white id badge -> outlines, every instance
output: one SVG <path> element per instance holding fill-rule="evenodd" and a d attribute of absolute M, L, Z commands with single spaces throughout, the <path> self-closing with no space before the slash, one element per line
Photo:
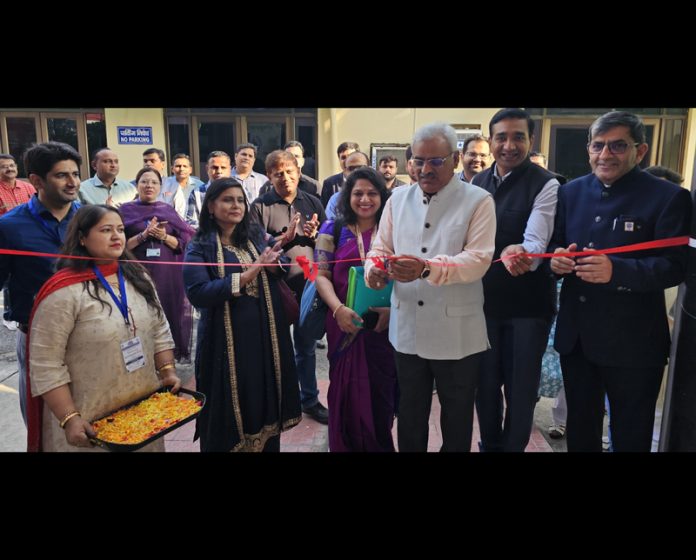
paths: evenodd
<path fill-rule="evenodd" d="M 146 256 L 149 257 L 160 257 L 160 248 L 147 248 L 146 251 Z"/>
<path fill-rule="evenodd" d="M 134 371 L 144 366 L 145 366 L 145 360 L 143 348 L 140 338 L 137 336 L 122 343 L 121 344 L 121 348 L 126 368 L 129 373 Z"/>

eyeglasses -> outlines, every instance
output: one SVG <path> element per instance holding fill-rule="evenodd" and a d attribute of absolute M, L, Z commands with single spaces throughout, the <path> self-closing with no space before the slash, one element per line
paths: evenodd
<path fill-rule="evenodd" d="M 478 158 L 484 159 L 484 160 L 489 158 L 491 154 L 485 154 L 474 152 L 467 151 L 464 155 L 473 159 Z"/>
<path fill-rule="evenodd" d="M 618 155 L 624 154 L 629 146 L 638 146 L 640 143 L 635 143 L 629 144 L 622 140 L 617 140 L 606 143 L 597 141 L 588 144 L 588 151 L 593 154 L 598 154 L 602 152 L 606 146 L 611 154 Z"/>
<path fill-rule="evenodd" d="M 454 155 L 455 152 L 453 152 L 444 157 L 439 157 L 426 159 L 418 158 L 412 158 L 411 162 L 413 166 L 418 168 L 423 167 L 427 163 L 431 166 L 437 168 L 443 166 L 443 165 L 447 159 Z"/>
<path fill-rule="evenodd" d="M 352 172 L 358 169 L 363 168 L 368 166 L 364 164 L 360 164 L 362 165 L 357 165 L 347 166 L 346 169 L 350 172 Z"/>

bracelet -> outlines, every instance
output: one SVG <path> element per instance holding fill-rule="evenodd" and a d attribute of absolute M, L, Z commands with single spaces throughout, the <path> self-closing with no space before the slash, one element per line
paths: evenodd
<path fill-rule="evenodd" d="M 162 364 L 158 367 L 156 367 L 157 372 L 160 373 L 165 370 L 168 369 L 175 369 L 175 360 L 171 360 Z"/>
<path fill-rule="evenodd" d="M 144 239 L 143 232 L 140 232 L 137 236 L 137 240 L 140 244 L 144 242 Z"/>
<path fill-rule="evenodd" d="M 65 426 L 67 422 L 71 419 L 76 416 L 81 416 L 81 413 L 78 411 L 72 411 L 65 415 L 59 423 L 61 429 L 65 429 Z"/>
<path fill-rule="evenodd" d="M 346 307 L 345 304 L 341 303 L 340 305 L 336 307 L 336 308 L 333 312 L 333 317 L 335 320 L 337 312 L 343 307 Z"/>

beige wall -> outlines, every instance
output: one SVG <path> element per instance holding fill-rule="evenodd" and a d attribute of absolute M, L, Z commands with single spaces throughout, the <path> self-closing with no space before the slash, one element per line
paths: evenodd
<path fill-rule="evenodd" d="M 128 181 L 134 179 L 137 173 L 142 167 L 142 154 L 146 149 L 155 147 L 167 152 L 164 122 L 164 110 L 160 108 L 144 109 L 120 108 L 106 108 L 105 113 L 107 145 L 119 156 L 120 167 L 119 178 Z M 117 126 L 153 126 L 153 145 L 118 145 Z M 170 162 L 167 162 L 167 172 L 169 174 Z"/>
<path fill-rule="evenodd" d="M 681 173 L 685 180 L 683 184 L 687 189 L 691 189 L 691 186 L 695 171 L 694 167 L 694 163 L 696 155 L 696 108 L 690 108 L 688 112 L 685 147 L 684 152 L 684 158 Z"/>
<path fill-rule="evenodd" d="M 353 141 L 358 143 L 363 151 L 369 154 L 370 143 L 409 143 L 416 129 L 426 124 L 436 121 L 443 121 L 451 124 L 480 126 L 487 136 L 488 121 L 499 108 L 464 109 L 460 108 L 389 108 L 367 109 L 336 108 L 332 109 L 318 109 L 318 152 L 320 156 L 318 164 L 319 181 L 340 171 L 336 150 L 339 144 L 345 141 Z"/>

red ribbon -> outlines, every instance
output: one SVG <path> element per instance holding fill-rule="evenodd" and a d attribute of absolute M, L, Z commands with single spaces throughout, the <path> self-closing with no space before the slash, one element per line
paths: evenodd
<path fill-rule="evenodd" d="M 302 268 L 304 274 L 304 278 L 309 281 L 314 282 L 318 274 L 318 267 L 316 262 L 310 262 L 307 257 L 303 255 L 299 255 L 296 259 L 297 264 Z"/>
<path fill-rule="evenodd" d="M 523 256 L 533 258 L 543 258 L 566 257 L 572 258 L 602 254 L 612 254 L 629 252 L 676 246 L 687 245 L 689 242 L 689 236 L 687 236 L 656 240 L 628 245 L 606 249 L 578 251 L 570 252 L 546 253 L 524 253 L 516 255 L 508 255 L 493 262 L 495 263 L 516 257 Z"/>
<path fill-rule="evenodd" d="M 370 257 L 370 258 L 376 267 L 381 270 L 385 272 L 387 272 L 385 264 L 385 259 L 378 257 Z"/>
<path fill-rule="evenodd" d="M 526 253 L 506 256 L 492 262 L 496 263 L 522 255 L 530 258 L 578 257 L 602 254 L 613 254 L 685 245 L 689 245 L 689 236 L 671 238 L 639 243 L 606 249 L 587 251 L 564 252 L 554 253 Z M 93 257 L 76 256 L 50 253 L 4 249 L 0 249 L 0 254 L 25 256 L 59 258 L 89 260 L 104 260 Z M 318 267 L 316 262 L 311 261 L 306 257 L 302 255 L 297 257 L 297 263 L 302 269 L 306 280 L 314 281 L 318 274 Z M 165 261 L 131 260 L 127 262 L 134 262 L 144 264 L 180 265 L 193 266 L 219 266 L 219 263 L 197 263 Z M 383 257 L 370 257 L 375 266 L 382 270 L 386 271 L 385 264 L 387 260 L 395 260 L 415 257 L 405 257 L 392 255 Z M 333 264 L 347 262 L 362 262 L 361 258 L 357 258 L 329 261 L 325 264 Z M 258 262 L 243 266 L 277 266 L 275 263 L 262 264 Z M 224 263 L 223 266 L 242 266 L 240 263 Z M 455 263 L 447 264 L 441 263 L 440 266 L 462 266 Z"/>

